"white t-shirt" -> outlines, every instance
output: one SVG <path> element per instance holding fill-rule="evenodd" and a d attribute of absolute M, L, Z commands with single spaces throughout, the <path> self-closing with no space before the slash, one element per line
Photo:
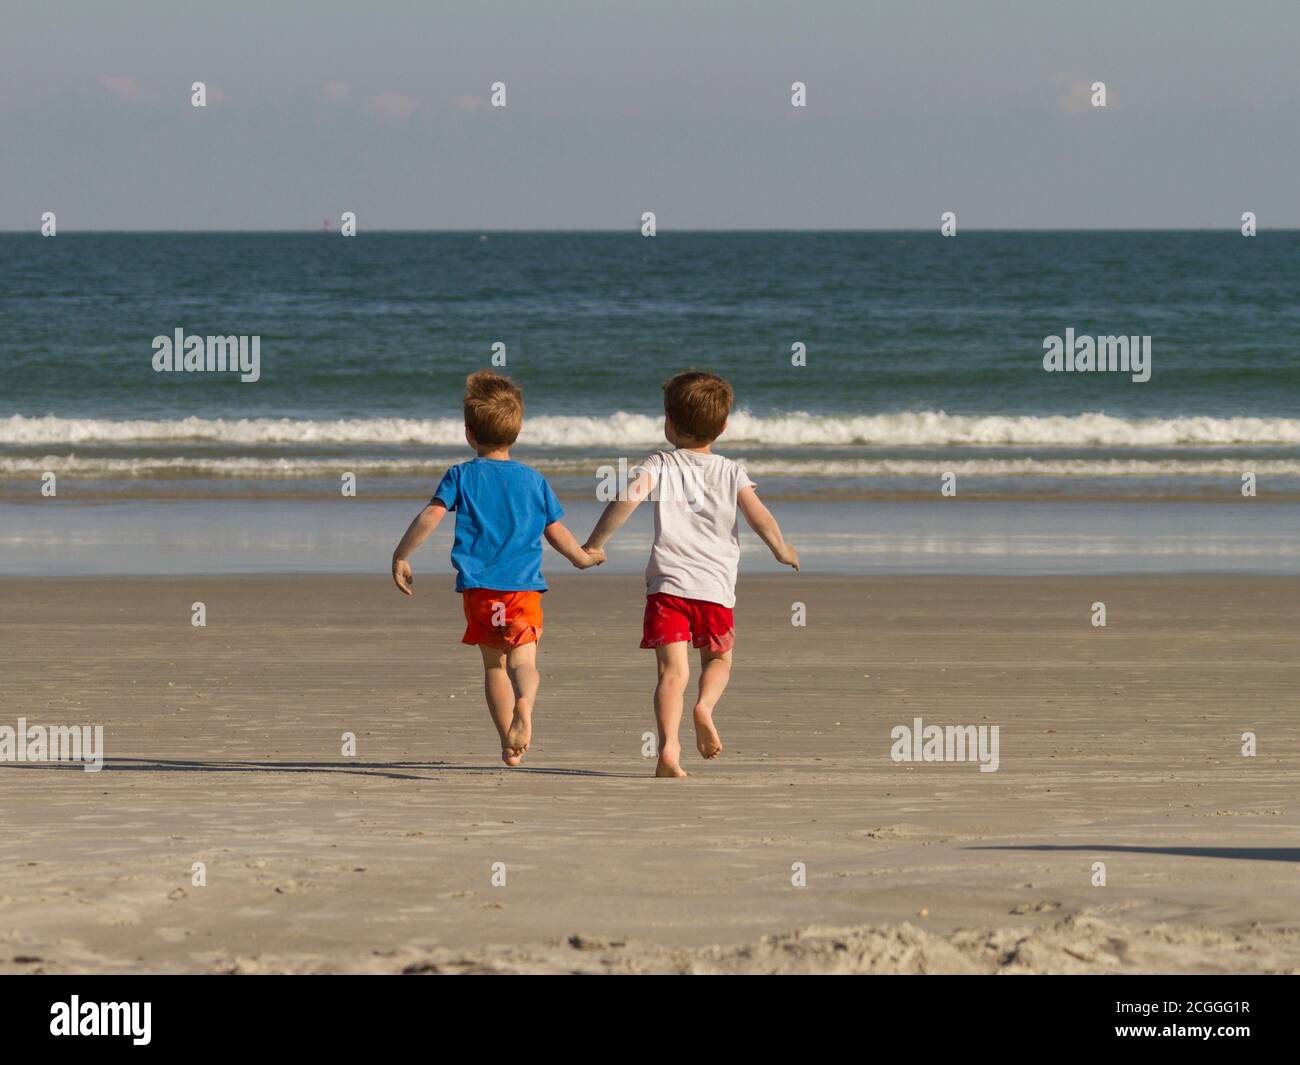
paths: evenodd
<path fill-rule="evenodd" d="M 646 575 L 647 595 L 664 593 L 733 607 L 740 551 L 736 507 L 738 491 L 755 483 L 738 463 L 715 453 L 702 454 L 681 448 L 653 453 L 641 466 L 654 480 L 649 500 L 654 505 L 655 535 Z"/>

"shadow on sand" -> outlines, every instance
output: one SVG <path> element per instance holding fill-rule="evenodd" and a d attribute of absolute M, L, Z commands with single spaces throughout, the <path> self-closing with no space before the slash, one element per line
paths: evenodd
<path fill-rule="evenodd" d="M 1015 846 L 1007 845 L 981 845 L 965 849 L 1021 851 L 1061 851 L 1099 853 L 1134 853 L 1245 860 L 1300 862 L 1300 847 L 1225 847 L 1175 846 L 1165 847 L 1130 845 L 1055 845 L 1044 844 Z"/>
<path fill-rule="evenodd" d="M 503 773 L 615 779 L 641 779 L 645 774 L 615 773 L 591 770 L 525 766 L 509 767 L 502 765 L 467 765 L 442 762 L 275 761 L 161 759 L 159 758 L 104 758 L 103 772 L 123 772 L 285 773 L 334 773 L 404 780 L 429 781 L 430 777 L 408 771 L 422 771 L 438 774 L 449 772 L 489 775 Z M 85 772 L 84 762 L 62 762 L 17 763 L 9 762 L 0 763 L 0 769 L 57 770 Z"/>

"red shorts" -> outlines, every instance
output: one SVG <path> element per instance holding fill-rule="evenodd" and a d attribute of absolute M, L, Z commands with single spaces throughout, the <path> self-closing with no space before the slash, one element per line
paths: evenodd
<path fill-rule="evenodd" d="M 719 652 L 731 651 L 735 643 L 733 609 L 710 601 L 686 598 L 664 593 L 656 593 L 648 596 L 644 615 L 642 648 L 653 648 L 679 642 L 691 641 L 694 647 Z"/>
<path fill-rule="evenodd" d="M 502 650 L 538 641 L 542 633 L 542 620 L 541 593 L 537 591 L 500 591 L 477 588 L 463 591 L 463 608 L 468 625 L 461 642 L 465 644 L 484 645 Z"/>

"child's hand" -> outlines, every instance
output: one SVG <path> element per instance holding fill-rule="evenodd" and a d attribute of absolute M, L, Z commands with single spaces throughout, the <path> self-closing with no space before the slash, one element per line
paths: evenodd
<path fill-rule="evenodd" d="M 583 548 L 579 557 L 574 559 L 573 563 L 578 569 L 583 570 L 599 565 L 604 561 L 604 552 L 599 549 L 591 550 Z"/>
<path fill-rule="evenodd" d="M 606 554 L 603 548 L 584 545 L 583 549 L 592 560 L 594 565 L 598 565 L 603 564 L 606 560 Z"/>
<path fill-rule="evenodd" d="M 779 563 L 790 566 L 798 573 L 800 569 L 800 561 L 796 550 L 790 544 L 782 544 L 780 548 L 774 552 L 774 556 Z"/>
<path fill-rule="evenodd" d="M 404 595 L 413 596 L 412 586 L 414 578 L 409 562 L 405 559 L 401 559 L 394 557 L 392 564 L 392 576 L 397 587 Z"/>

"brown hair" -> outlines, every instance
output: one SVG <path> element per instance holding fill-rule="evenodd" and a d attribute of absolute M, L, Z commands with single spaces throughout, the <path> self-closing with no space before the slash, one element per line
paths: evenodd
<path fill-rule="evenodd" d="M 466 426 L 472 431 L 479 445 L 493 448 L 508 447 L 515 443 L 521 428 L 524 411 L 524 403 L 521 390 L 510 378 L 486 369 L 467 376 L 464 400 L 464 418 Z"/>
<path fill-rule="evenodd" d="M 665 413 L 682 435 L 706 443 L 714 441 L 723 431 L 733 402 L 733 390 L 729 383 L 719 375 L 697 370 L 688 370 L 672 377 L 663 384 Z"/>

